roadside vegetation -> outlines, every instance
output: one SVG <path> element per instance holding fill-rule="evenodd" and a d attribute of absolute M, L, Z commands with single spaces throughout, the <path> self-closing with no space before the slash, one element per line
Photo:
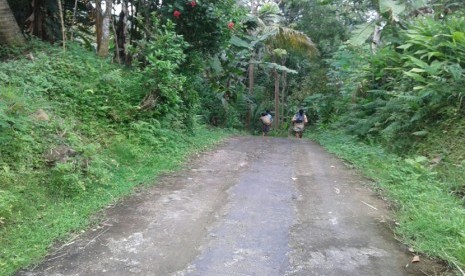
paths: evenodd
<path fill-rule="evenodd" d="M 371 177 L 391 203 L 398 217 L 394 230 L 400 239 L 419 253 L 444 260 L 459 271 L 465 270 L 465 173 L 465 92 L 465 20 L 463 3 L 445 0 L 314 1 L 300 0 L 272 1 L 244 1 L 190 0 L 151 1 L 139 0 L 76 0 L 42 1 L 31 7 L 29 0 L 0 0 L 0 188 L 0 274 L 13 274 L 17 269 L 39 262 L 54 241 L 68 239 L 90 224 L 91 215 L 131 192 L 135 186 L 155 183 L 157 175 L 177 168 L 188 155 L 203 149 L 238 131 L 261 134 L 261 126 L 258 119 L 263 111 L 270 109 L 274 117 L 271 135 L 288 136 L 291 118 L 300 107 L 305 110 L 313 128 L 311 136 Z"/>
<path fill-rule="evenodd" d="M 464 159 L 465 153 L 463 85 L 465 80 L 464 69 L 465 19 L 458 11 L 440 20 L 433 16 L 405 18 L 401 29 L 395 25 L 383 29 L 383 34 L 390 37 L 376 50 L 347 44 L 340 47 L 328 61 L 330 86 L 327 93 L 315 93 L 304 100 L 314 116 L 315 128 L 312 138 L 351 163 L 367 176 L 373 179 L 383 195 L 391 202 L 396 214 L 397 223 L 393 229 L 400 240 L 410 246 L 417 252 L 446 261 L 463 274 L 465 263 L 465 188 Z"/>
<path fill-rule="evenodd" d="M 402 157 L 396 154 L 391 153 L 379 145 L 361 142 L 357 137 L 341 133 L 337 131 L 313 131 L 309 136 L 331 152 L 345 160 L 362 174 L 373 180 L 373 189 L 386 199 L 390 204 L 395 214 L 395 221 L 391 226 L 398 240 L 408 245 L 415 253 L 442 260 L 446 260 L 455 268 L 462 269 L 465 264 L 465 234 L 464 230 L 465 218 L 464 199 L 456 197 L 451 191 L 457 187 L 456 179 L 449 175 L 463 175 L 463 167 L 449 168 L 448 174 L 444 174 L 437 165 L 424 156 L 411 155 Z"/>
<path fill-rule="evenodd" d="M 206 127 L 201 116 L 193 116 L 186 127 L 184 115 L 177 113 L 169 114 L 159 121 L 146 114 L 137 114 L 138 102 L 137 95 L 141 95 L 141 73 L 130 71 L 94 57 L 93 53 L 72 47 L 65 52 L 39 43 L 32 53 L 34 60 L 22 58 L 0 64 L 0 78 L 10 83 L 0 89 L 1 142 L 0 155 L 0 275 L 10 275 L 21 267 L 40 261 L 55 240 L 68 240 L 91 223 L 90 217 L 98 211 L 130 193 L 135 186 L 155 184 L 158 174 L 178 169 L 190 154 L 204 150 L 234 132 Z"/>

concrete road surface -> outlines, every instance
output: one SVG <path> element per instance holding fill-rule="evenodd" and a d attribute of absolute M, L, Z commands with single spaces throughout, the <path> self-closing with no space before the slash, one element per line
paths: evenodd
<path fill-rule="evenodd" d="M 260 137 L 236 137 L 228 140 L 214 150 L 192 158 L 179 172 L 161 177 L 153 187 L 138 190 L 135 195 L 106 210 L 101 223 L 74 240 L 56 246 L 42 265 L 20 272 L 16 275 L 81 275 L 175 275 L 210 276 L 277 275 L 358 275 L 437 275 L 441 273 L 441 267 L 426 259 L 418 264 L 411 264 L 413 254 L 397 241 L 388 226 L 391 220 L 387 205 L 370 190 L 366 180 L 359 176 L 342 162 L 326 152 L 318 145 L 305 139 Z"/>

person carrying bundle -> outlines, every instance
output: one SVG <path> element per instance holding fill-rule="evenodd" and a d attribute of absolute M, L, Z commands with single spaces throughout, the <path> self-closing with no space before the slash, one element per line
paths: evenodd
<path fill-rule="evenodd" d="M 272 119 L 270 115 L 265 112 L 261 113 L 260 121 L 262 122 L 262 135 L 264 136 L 268 136 L 268 135 L 272 121 Z"/>
<path fill-rule="evenodd" d="M 305 126 L 308 122 L 307 116 L 304 114 L 304 110 L 302 109 L 301 109 L 292 117 L 293 130 L 297 138 L 302 138 L 303 133 Z"/>

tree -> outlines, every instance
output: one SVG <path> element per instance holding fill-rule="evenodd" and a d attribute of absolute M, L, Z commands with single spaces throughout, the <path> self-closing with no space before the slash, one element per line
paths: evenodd
<path fill-rule="evenodd" d="M 20 45 L 25 43 L 24 37 L 22 35 L 19 27 L 16 21 L 6 0 L 0 0 L 0 44 L 9 45 Z"/>
<path fill-rule="evenodd" d="M 310 38 L 303 33 L 292 29 L 278 26 L 273 32 L 266 42 L 268 51 L 271 55 L 273 63 L 273 75 L 275 79 L 275 87 L 274 91 L 275 95 L 275 127 L 279 128 L 280 124 L 279 103 L 280 84 L 278 71 L 296 73 L 296 72 L 285 67 L 284 64 L 279 65 L 278 62 L 283 59 L 287 52 L 282 50 L 287 49 L 302 53 L 310 58 L 315 56 L 318 54 L 318 50 Z"/>
<path fill-rule="evenodd" d="M 323 58 L 330 57 L 334 51 L 336 51 L 340 44 L 348 39 L 348 31 L 349 27 L 358 22 L 354 22 L 353 16 L 348 17 L 346 9 L 341 1 L 337 0 L 330 1 L 315 1 L 293 0 L 287 2 L 284 10 L 286 25 L 292 25 L 294 29 L 304 32 L 307 36 L 311 37 L 312 41 L 317 45 Z"/>
<path fill-rule="evenodd" d="M 96 33 L 98 36 L 97 41 L 99 42 L 98 47 L 98 55 L 102 57 L 104 57 L 108 56 L 109 52 L 110 35 L 111 13 L 113 5 L 113 0 L 105 0 L 105 11 L 102 12 L 101 5 L 101 0 L 97 0 L 99 9 L 97 11 L 101 17 L 101 32 Z"/>
<path fill-rule="evenodd" d="M 186 41 L 191 45 L 190 49 L 201 52 L 207 55 L 214 55 L 223 49 L 227 44 L 230 38 L 231 30 L 235 25 L 230 25 L 235 19 L 237 12 L 234 0 L 222 0 L 224 1 L 211 0 L 197 1 L 193 0 L 189 1 L 183 0 L 170 0 L 168 1 L 162 1 L 158 12 L 163 24 L 168 20 L 172 20 L 176 25 L 176 32 L 182 35 Z"/>
<path fill-rule="evenodd" d="M 291 49 L 295 51 L 302 52 L 308 57 L 315 56 L 318 52 L 316 47 L 308 36 L 303 33 L 284 26 L 279 6 L 272 1 L 251 1 L 249 4 L 252 10 L 247 23 L 253 26 L 249 31 L 249 35 L 254 38 L 248 43 L 251 50 L 250 60 L 248 68 L 249 92 L 250 97 L 254 91 L 255 64 L 263 64 L 268 68 L 272 70 L 272 74 L 274 78 L 275 119 L 275 127 L 278 128 L 280 124 L 279 100 L 280 88 L 280 71 L 282 74 L 283 84 L 287 86 L 287 73 L 298 73 L 284 66 L 285 57 L 287 53 L 286 51 Z M 272 62 L 264 62 L 263 56 L 261 60 L 256 60 L 258 56 L 255 53 L 266 50 L 271 58 Z M 250 115 L 247 115 L 247 127 L 249 124 Z M 287 89 L 283 86 L 283 92 Z"/>
<path fill-rule="evenodd" d="M 116 33 L 116 37 L 117 43 L 116 43 L 118 50 L 117 55 L 119 62 L 129 63 L 129 60 L 127 59 L 128 39 L 128 33 L 127 22 L 129 14 L 128 1 L 129 0 L 123 0 L 121 4 L 121 11 L 119 15 L 119 19 L 117 25 L 115 33 Z"/>
<path fill-rule="evenodd" d="M 281 16 L 281 12 L 277 4 L 273 3 L 266 3 L 260 8 L 258 17 L 261 27 L 261 32 L 265 47 L 272 60 L 272 64 L 267 65 L 273 69 L 274 85 L 275 115 L 275 127 L 279 129 L 280 123 L 280 106 L 279 102 L 280 84 L 280 71 L 284 74 L 289 73 L 297 73 L 295 70 L 291 70 L 284 66 L 285 57 L 287 54 L 287 50 L 291 50 L 295 52 L 301 53 L 310 58 L 318 54 L 318 50 L 310 38 L 304 33 L 282 25 L 284 22 Z M 283 91 L 285 90 L 283 86 Z"/>
<path fill-rule="evenodd" d="M 384 39 L 390 42 L 396 40 L 391 37 L 396 37 L 399 31 L 406 28 L 408 23 L 412 21 L 419 16 L 427 16 L 436 17 L 436 19 L 443 19 L 449 15 L 463 11 L 463 4 L 459 1 L 446 1 L 440 0 L 436 1 L 416 0 L 406 1 L 408 0 L 367 0 L 358 24 L 353 31 L 353 35 L 349 42 L 354 45 L 359 46 L 369 41 L 373 55 L 381 47 Z"/>
<path fill-rule="evenodd" d="M 63 11 L 62 4 L 61 0 L 57 0 L 57 4 L 59 9 L 59 14 L 61 27 L 62 39 L 63 49 L 66 49 L 66 33 L 65 29 L 64 16 Z"/>

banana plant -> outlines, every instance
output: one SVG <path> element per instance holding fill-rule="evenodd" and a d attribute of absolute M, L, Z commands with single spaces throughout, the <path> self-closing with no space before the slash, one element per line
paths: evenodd
<path fill-rule="evenodd" d="M 367 13 L 372 18 L 365 18 L 366 22 L 360 24 L 354 27 L 351 37 L 348 42 L 353 45 L 360 46 L 364 44 L 371 38 L 370 44 L 372 53 L 375 53 L 381 44 L 381 34 L 383 29 L 388 25 L 396 25 L 400 20 L 400 15 L 406 11 L 406 5 L 400 0 L 379 0 L 377 5 L 372 5 L 376 8 Z M 416 0 L 413 2 L 424 2 L 427 0 Z"/>

